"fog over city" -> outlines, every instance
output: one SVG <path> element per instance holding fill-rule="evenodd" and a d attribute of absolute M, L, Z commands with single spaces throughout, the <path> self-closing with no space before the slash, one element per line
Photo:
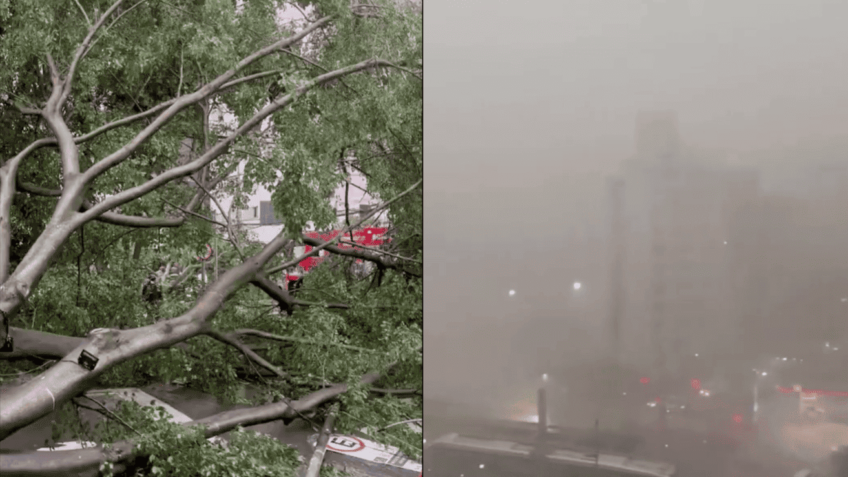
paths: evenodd
<path fill-rule="evenodd" d="M 590 427 L 594 420 L 622 422 L 632 419 L 615 396 L 637 393 L 685 393 L 675 383 L 697 378 L 700 385 L 751 401 L 752 387 L 774 390 L 801 384 L 806 388 L 848 391 L 848 80 L 848 2 L 820 0 L 776 2 L 763 0 L 568 0 L 530 3 L 469 1 L 428 3 L 426 30 L 426 206 L 425 381 L 427 414 L 436 415 L 449 403 L 468 404 L 490 418 L 518 419 L 535 413 L 535 392 L 549 373 L 551 423 Z M 668 388 L 646 391 L 638 386 L 641 377 Z M 764 404 L 745 402 L 743 414 L 761 412 Z M 788 433 L 772 418 L 771 434 Z M 773 416 L 786 414 L 782 403 L 772 405 Z"/>

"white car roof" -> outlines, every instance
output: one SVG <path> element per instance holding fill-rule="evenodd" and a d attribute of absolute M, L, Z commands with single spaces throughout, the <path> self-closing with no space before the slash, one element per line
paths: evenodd
<path fill-rule="evenodd" d="M 162 407 L 171 417 L 169 421 L 179 423 L 189 422 L 193 420 L 185 414 L 166 403 L 137 388 L 120 388 L 116 389 L 112 389 L 92 390 L 85 393 L 86 396 L 96 399 L 111 396 L 122 401 L 133 401 L 143 406 L 151 406 Z"/>
<path fill-rule="evenodd" d="M 85 393 L 84 395 L 102 402 L 104 400 L 133 401 L 143 406 L 151 406 L 162 407 L 170 415 L 169 422 L 182 423 L 193 421 L 190 417 L 166 403 L 137 388 L 118 388 L 112 389 L 91 390 Z M 66 442 L 56 443 L 53 449 L 47 447 L 36 449 L 40 451 L 63 450 L 71 450 L 92 447 L 96 447 L 98 443 L 70 441 L 72 442 Z M 219 442 L 222 440 L 218 437 L 213 437 L 207 440 L 211 442 Z"/>

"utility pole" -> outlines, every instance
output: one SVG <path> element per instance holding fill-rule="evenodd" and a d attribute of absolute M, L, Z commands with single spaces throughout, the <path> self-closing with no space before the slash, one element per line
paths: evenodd
<path fill-rule="evenodd" d="M 653 348 L 657 354 L 655 357 L 657 370 L 663 373 L 667 372 L 667 355 L 664 341 L 666 329 L 667 283 L 667 254 L 669 234 L 670 216 L 668 209 L 668 193 L 667 175 L 670 171 L 664 167 L 654 176 L 651 227 L 651 292 L 652 299 L 651 312 Z"/>
<path fill-rule="evenodd" d="M 619 399 L 624 399 L 622 391 L 627 388 L 626 383 L 627 376 L 623 376 L 622 365 L 626 358 L 623 354 L 621 336 L 622 332 L 621 328 L 625 310 L 625 299 L 624 276 L 626 253 L 626 232 L 624 215 L 626 183 L 622 177 L 615 177 L 609 181 L 608 186 L 609 197 L 611 204 L 610 237 L 609 245 L 612 258 L 610 270 L 610 313 L 609 322 L 612 341 L 610 353 L 615 372 L 614 381 Z M 619 410 L 623 406 L 617 406 Z"/>
<path fill-rule="evenodd" d="M 538 428 L 536 442 L 531 457 L 533 462 L 531 467 L 532 469 L 531 473 L 540 476 L 549 475 L 547 462 L 549 453 L 548 430 L 548 419 L 547 392 L 546 385 L 544 384 L 538 389 L 537 400 Z"/>
<path fill-rule="evenodd" d="M 610 320 L 612 339 L 612 352 L 615 364 L 620 364 L 622 358 L 621 353 L 621 325 L 624 309 L 624 285 L 623 280 L 625 253 L 625 233 L 623 212 L 624 208 L 625 182 L 622 178 L 613 178 L 609 184 L 612 210 L 611 231 L 612 266 L 611 271 L 611 299 Z"/>

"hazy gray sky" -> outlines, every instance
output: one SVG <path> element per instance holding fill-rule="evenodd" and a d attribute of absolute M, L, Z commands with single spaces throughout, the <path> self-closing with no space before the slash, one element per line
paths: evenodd
<path fill-rule="evenodd" d="M 426 326 L 428 370 L 467 361 L 446 351 L 433 354 L 432 349 L 472 335 L 486 325 L 489 317 L 506 315 L 504 292 L 512 287 L 547 296 L 563 284 L 551 284 L 550 275 L 570 279 L 559 256 L 576 252 L 563 242 L 569 230 L 603 222 L 595 203 L 604 174 L 633 152 L 633 128 L 638 110 L 677 110 L 683 141 L 694 146 L 741 152 L 778 147 L 809 139 L 846 135 L 848 120 L 848 3 L 843 0 L 558 0 L 530 2 L 430 0 L 426 5 L 425 41 L 426 243 Z"/>

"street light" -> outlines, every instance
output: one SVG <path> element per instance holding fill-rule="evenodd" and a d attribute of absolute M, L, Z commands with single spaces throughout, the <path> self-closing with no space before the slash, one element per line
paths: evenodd
<path fill-rule="evenodd" d="M 760 373 L 755 368 L 754 372 L 760 375 L 754 379 L 753 392 L 753 422 L 757 423 L 759 405 L 758 404 L 758 389 L 760 380 L 759 376 L 765 377 L 768 373 L 764 371 Z"/>
<path fill-rule="evenodd" d="M 574 282 L 573 287 L 574 290 L 580 290 L 582 286 L 583 285 L 579 282 Z"/>

